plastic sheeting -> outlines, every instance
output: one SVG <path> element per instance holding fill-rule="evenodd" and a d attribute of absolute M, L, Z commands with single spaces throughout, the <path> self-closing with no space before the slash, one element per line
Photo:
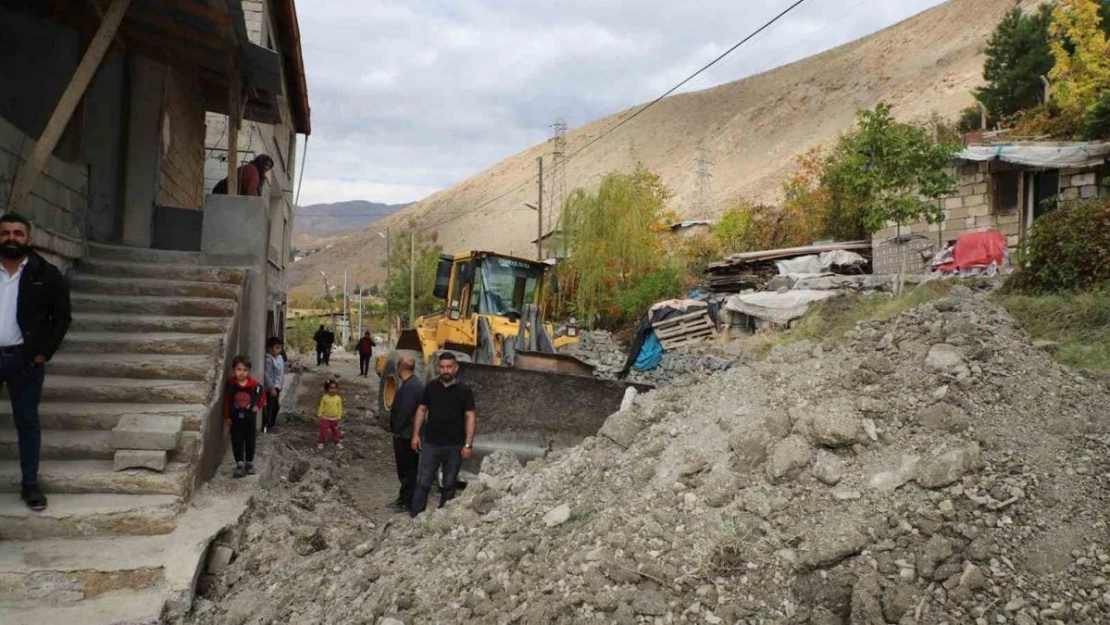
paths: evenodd
<path fill-rule="evenodd" d="M 643 372 L 653 370 L 661 363 L 664 351 L 660 342 L 654 332 L 650 332 L 646 337 L 632 366 L 634 370 Z"/>
<path fill-rule="evenodd" d="M 810 304 L 843 295 L 838 291 L 792 290 L 781 293 L 773 292 L 762 292 L 734 295 L 727 300 L 725 306 L 726 310 L 746 315 L 763 322 L 786 327 L 793 321 L 804 316 L 808 310 Z"/>
<path fill-rule="evenodd" d="M 1053 169 L 1068 168 L 1086 168 L 1099 166 L 1105 163 L 1110 156 L 1110 143 L 1092 142 L 1078 142 L 1061 145 L 1016 145 L 974 146 L 968 147 L 959 153 L 958 158 L 968 161 L 986 161 L 999 160 L 1004 162 L 1032 167 Z"/>
<path fill-rule="evenodd" d="M 865 264 L 867 260 L 859 254 L 845 250 L 835 250 L 822 253 L 775 261 L 779 275 L 805 274 L 816 275 L 827 273 L 834 266 L 842 267 Z"/>
<path fill-rule="evenodd" d="M 959 236 L 951 252 L 951 262 L 935 265 L 933 269 L 943 272 L 956 272 L 968 269 L 994 266 L 998 268 L 1004 267 L 1008 258 L 1007 243 L 1006 237 L 996 230 L 963 234 Z M 939 257 L 945 258 L 946 254 Z"/>

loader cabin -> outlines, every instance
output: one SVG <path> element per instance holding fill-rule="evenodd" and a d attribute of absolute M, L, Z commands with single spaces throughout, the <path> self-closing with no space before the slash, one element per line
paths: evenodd
<path fill-rule="evenodd" d="M 482 252 L 450 256 L 442 256 L 437 267 L 434 296 L 447 301 L 447 318 L 456 321 L 472 315 L 496 316 L 518 321 L 526 303 L 542 304 L 543 280 L 549 265 L 533 261 Z"/>

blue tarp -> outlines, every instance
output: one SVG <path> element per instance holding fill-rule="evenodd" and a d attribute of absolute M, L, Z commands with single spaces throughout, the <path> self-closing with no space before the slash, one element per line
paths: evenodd
<path fill-rule="evenodd" d="M 633 365 L 633 369 L 637 371 L 649 371 L 658 367 L 661 362 L 663 355 L 663 349 L 660 342 L 654 332 L 650 332 L 644 340 L 639 352 Z"/>

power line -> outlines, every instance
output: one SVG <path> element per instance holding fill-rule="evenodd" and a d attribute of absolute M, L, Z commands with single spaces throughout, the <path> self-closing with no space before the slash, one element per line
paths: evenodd
<path fill-rule="evenodd" d="M 588 142 L 565 157 L 565 163 L 636 118 L 682 87 L 718 63 L 750 40 L 769 28 L 808 0 L 797 0 L 773 18 L 679 83 L 610 128 L 601 133 Z M 472 214 L 536 182 L 536 176 L 534 175 L 527 180 L 513 187 L 507 191 L 475 207 L 423 228 L 425 230 L 439 227 L 467 215 Z"/>

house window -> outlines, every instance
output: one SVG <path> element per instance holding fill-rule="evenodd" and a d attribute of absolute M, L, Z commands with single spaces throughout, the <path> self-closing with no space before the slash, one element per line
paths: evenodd
<path fill-rule="evenodd" d="M 1022 176 L 1020 171 L 1005 171 L 992 174 L 992 208 L 994 213 L 1002 213 L 1014 211 L 1020 209 L 1020 189 Z"/>

